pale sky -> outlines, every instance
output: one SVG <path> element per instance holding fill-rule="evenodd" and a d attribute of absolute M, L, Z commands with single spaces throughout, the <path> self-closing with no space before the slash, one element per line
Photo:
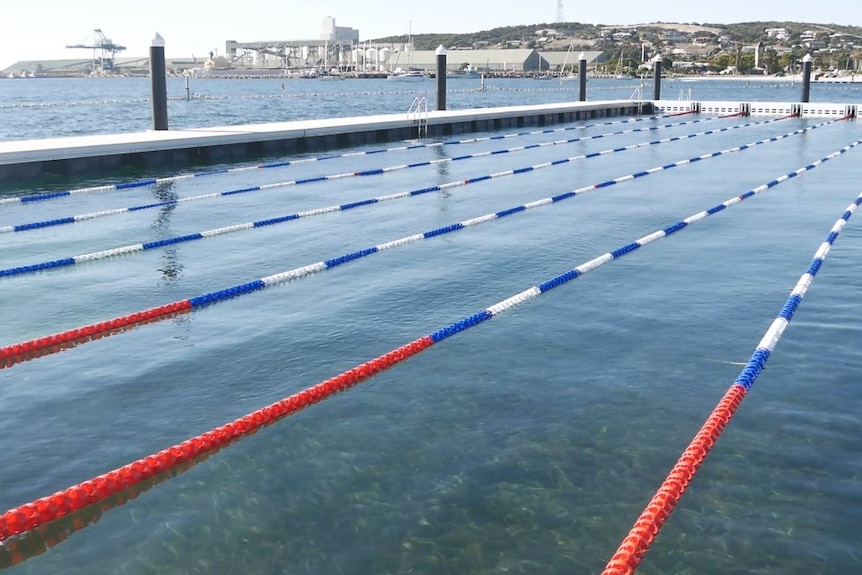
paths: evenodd
<path fill-rule="evenodd" d="M 333 16 L 337 25 L 358 29 L 362 40 L 407 33 L 410 28 L 414 34 L 473 32 L 503 26 L 555 22 L 557 15 L 557 0 L 434 0 L 419 2 L 396 0 L 206 0 L 3 0 L 0 4 L 0 70 L 20 60 L 78 58 L 92 57 L 92 51 L 66 49 L 65 45 L 84 43 L 93 39 L 93 29 L 100 28 L 112 42 L 128 47 L 120 56 L 145 56 L 157 31 L 165 40 L 168 57 L 206 57 L 210 49 L 222 55 L 226 39 L 241 41 L 318 39 L 324 17 Z M 774 20 L 862 26 L 862 3 L 854 0 L 824 0 L 809 2 L 798 0 L 772 0 L 715 2 L 619 0 L 612 2 L 589 0 L 563 0 L 563 20 L 594 24 L 637 24 L 653 22 L 731 23 Z"/>

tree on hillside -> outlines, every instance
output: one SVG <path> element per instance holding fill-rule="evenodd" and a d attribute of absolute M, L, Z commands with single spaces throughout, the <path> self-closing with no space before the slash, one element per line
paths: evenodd
<path fill-rule="evenodd" d="M 778 57 L 778 53 L 773 49 L 765 49 L 762 60 L 762 65 L 765 69 L 767 73 L 772 74 L 776 73 L 782 70 Z"/>

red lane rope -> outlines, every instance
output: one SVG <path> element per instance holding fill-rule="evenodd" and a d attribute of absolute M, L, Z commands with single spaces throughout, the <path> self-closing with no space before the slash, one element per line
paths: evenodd
<path fill-rule="evenodd" d="M 833 226 L 825 242 L 821 244 L 809 266 L 792 290 L 781 310 L 764 335 L 746 365 L 680 457 L 605 568 L 601 575 L 629 575 L 633 574 L 703 462 L 728 424 L 760 373 L 792 318 L 839 234 L 851 216 L 862 203 L 862 194 L 859 194 Z"/>
<path fill-rule="evenodd" d="M 42 524 L 27 533 L 0 543 L 0 570 L 14 566 L 45 552 L 64 541 L 73 534 L 99 521 L 105 512 L 128 503 L 155 486 L 184 472 L 218 451 L 214 450 L 194 459 L 171 469 L 167 472 L 140 483 L 131 489 L 125 490 L 100 502 L 88 506 L 67 516 L 46 524 Z"/>
<path fill-rule="evenodd" d="M 666 117 L 670 118 L 671 117 L 675 117 L 684 115 L 688 115 L 695 114 L 696 112 L 692 110 L 691 111 L 681 112 L 665 115 L 661 117 Z"/>
<path fill-rule="evenodd" d="M 349 388 L 433 345 L 435 341 L 429 336 L 425 336 L 396 349 L 234 421 L 87 481 L 5 512 L 0 518 L 0 542 L 71 514 L 88 506 L 99 502 L 223 446 L 242 437 L 250 435 L 282 418 L 301 410 Z"/>
<path fill-rule="evenodd" d="M 659 489 L 650 501 L 602 573 L 602 575 L 628 575 L 633 574 L 699 468 L 736 411 L 746 394 L 745 388 L 740 385 L 733 385 L 725 394 L 679 459 Z"/>
<path fill-rule="evenodd" d="M 194 307 L 189 299 L 175 302 L 97 323 L 0 348 L 0 369 L 7 368 L 19 363 L 38 357 L 58 352 L 92 340 L 117 333 L 145 324 L 165 319 L 172 316 L 190 312 Z"/>

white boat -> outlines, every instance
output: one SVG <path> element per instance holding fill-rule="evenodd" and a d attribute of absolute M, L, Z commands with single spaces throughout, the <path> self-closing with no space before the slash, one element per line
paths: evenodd
<path fill-rule="evenodd" d="M 413 69 L 412 64 L 413 43 L 412 40 L 412 21 L 410 21 L 408 32 L 408 40 L 407 44 L 408 58 L 408 69 L 405 71 L 400 68 L 396 68 L 392 73 L 387 76 L 387 81 L 393 81 L 412 82 L 423 81 L 426 79 L 426 75 L 420 70 Z"/>
<path fill-rule="evenodd" d="M 461 70 L 451 72 L 447 73 L 447 79 L 480 79 L 481 75 L 472 65 L 468 65 Z"/>
<path fill-rule="evenodd" d="M 615 78 L 620 79 L 627 79 L 630 77 L 624 73 L 623 53 L 621 49 L 619 61 L 617 67 L 617 73 Z"/>
<path fill-rule="evenodd" d="M 414 70 L 402 71 L 399 67 L 391 74 L 386 77 L 388 81 L 414 82 L 419 81 L 423 81 L 428 78 L 421 70 Z"/>
<path fill-rule="evenodd" d="M 345 79 L 344 75 L 339 72 L 331 70 L 329 71 L 324 70 L 320 70 L 317 74 L 316 78 L 320 80 L 343 80 Z"/>
<path fill-rule="evenodd" d="M 561 68 L 559 79 L 560 83 L 566 81 L 577 80 L 579 75 L 574 72 L 574 43 L 572 41 L 568 49 Z M 566 71 L 570 64 L 573 69 Z M 571 65 L 569 59 L 571 55 L 572 59 Z"/>

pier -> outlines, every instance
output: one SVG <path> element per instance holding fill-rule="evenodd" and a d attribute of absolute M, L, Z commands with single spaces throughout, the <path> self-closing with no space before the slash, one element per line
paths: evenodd
<path fill-rule="evenodd" d="M 733 114 L 744 116 L 857 117 L 857 104 L 755 102 L 705 102 L 681 100 L 618 100 L 532 105 L 463 110 L 427 111 L 427 103 L 418 98 L 412 111 L 393 114 L 190 129 L 149 131 L 143 132 L 4 142 L 0 142 L 0 184 L 40 180 L 45 176 L 96 176 L 116 174 L 127 168 L 174 169 L 245 161 L 274 156 L 393 141 L 534 126 L 543 126 L 590 119 L 658 113 Z"/>
<path fill-rule="evenodd" d="M 191 129 L 157 131 L 6 142 L 0 142 L 0 184 L 38 179 L 48 174 L 63 176 L 108 175 L 129 167 L 171 169 L 251 160 L 257 158 L 416 138 L 421 133 L 430 137 L 531 126 L 542 126 L 589 119 L 652 113 L 650 102 L 623 100 L 517 106 L 470 110 L 432 111 L 416 106 L 412 112 L 382 115 Z"/>

